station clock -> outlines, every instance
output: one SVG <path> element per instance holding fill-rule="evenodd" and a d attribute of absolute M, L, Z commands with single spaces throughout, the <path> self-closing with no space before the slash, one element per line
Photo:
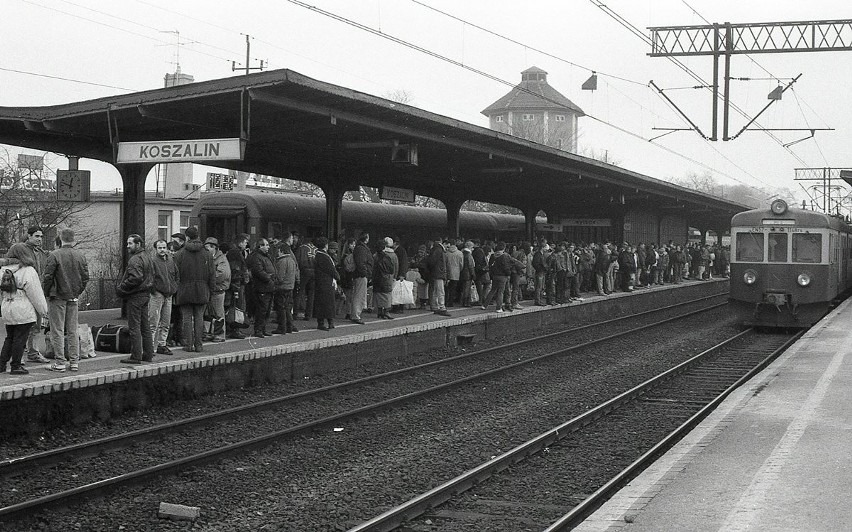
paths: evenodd
<path fill-rule="evenodd" d="M 90 171 L 76 170 L 58 170 L 56 183 L 57 199 L 61 201 L 88 201 L 90 189 Z"/>

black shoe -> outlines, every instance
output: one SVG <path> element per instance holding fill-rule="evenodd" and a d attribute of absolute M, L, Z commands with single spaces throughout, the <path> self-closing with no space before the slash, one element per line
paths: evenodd
<path fill-rule="evenodd" d="M 287 332 L 290 333 L 298 333 L 299 331 L 299 329 L 295 327 L 293 327 Z"/>
<path fill-rule="evenodd" d="M 246 337 L 245 335 L 238 331 L 233 331 L 227 335 L 227 338 L 232 339 L 245 339 Z"/>
<path fill-rule="evenodd" d="M 272 334 L 286 334 L 287 332 L 286 330 L 280 327 L 279 327 L 272 331 Z"/>
<path fill-rule="evenodd" d="M 125 358 L 127 359 L 122 359 L 121 358 L 120 363 L 131 364 L 142 364 L 143 362 L 144 361 L 138 359 L 132 358 Z"/>
<path fill-rule="evenodd" d="M 356 324 L 364 325 L 366 323 L 361 319 L 352 319 L 351 321 Z"/>
<path fill-rule="evenodd" d="M 452 315 L 446 310 L 439 310 L 434 312 L 435 314 L 443 316 L 447 316 L 448 317 Z"/>
<path fill-rule="evenodd" d="M 317 328 L 318 330 L 327 331 L 329 330 L 329 328 L 323 325 L 319 325 Z"/>
<path fill-rule="evenodd" d="M 334 329 L 335 327 L 335 326 L 333 322 L 334 321 L 328 320 L 328 328 L 330 329 Z"/>
<path fill-rule="evenodd" d="M 19 368 L 14 368 L 10 370 L 10 374 L 15 375 L 24 375 L 29 374 L 29 371 L 23 367 L 17 367 Z"/>
<path fill-rule="evenodd" d="M 158 346 L 156 349 L 156 353 L 159 354 L 167 355 L 171 355 L 173 354 L 169 348 L 165 346 Z"/>
<path fill-rule="evenodd" d="M 381 317 L 385 319 L 390 320 L 394 319 L 395 318 L 391 316 L 387 313 L 386 313 L 381 316 Z"/>

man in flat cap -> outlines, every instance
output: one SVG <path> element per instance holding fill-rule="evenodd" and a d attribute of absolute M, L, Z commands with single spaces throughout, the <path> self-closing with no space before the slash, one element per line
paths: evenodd
<path fill-rule="evenodd" d="M 231 280 L 231 272 L 230 265 L 225 255 L 219 248 L 219 240 L 213 237 L 208 237 L 205 241 L 204 246 L 211 254 L 213 258 L 214 276 L 214 287 L 210 299 L 210 307 L 212 319 L 211 331 L 205 336 L 205 340 L 218 343 L 224 342 L 225 326 L 225 311 L 224 307 L 225 295 L 225 291 L 229 288 Z"/>

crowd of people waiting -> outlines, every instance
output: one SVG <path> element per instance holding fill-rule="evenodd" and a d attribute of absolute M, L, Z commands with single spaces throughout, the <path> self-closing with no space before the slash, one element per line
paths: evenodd
<path fill-rule="evenodd" d="M 541 240 L 534 244 L 440 239 L 423 244 L 411 255 L 397 238 L 383 237 L 376 246 L 367 232 L 338 244 L 324 237 L 302 240 L 296 231 L 284 236 L 258 239 L 250 250 L 250 235 L 240 234 L 229 244 L 209 236 L 202 242 L 195 226 L 172 235 L 171 241 L 157 240 L 149 251 L 139 235 L 129 235 L 126 244 L 130 259 L 116 286 L 116 294 L 125 300 L 132 353 L 122 363 L 139 364 L 151 361 L 155 354 L 171 355 L 171 347 L 182 346 L 186 352 L 203 352 L 203 343 L 300 332 L 295 321 L 315 319 L 319 330 L 332 330 L 339 315 L 355 324 L 364 324 L 364 313 L 374 313 L 378 319 L 392 319 L 409 305 L 449 317 L 448 306 L 495 308 L 497 312 L 515 311 L 526 298 L 541 306 L 572 303 L 587 291 L 600 295 L 692 279 L 707 279 L 728 274 L 729 249 L 719 246 L 700 245 L 605 243 L 579 244 Z M 79 369 L 78 342 L 65 340 L 77 334 L 77 302 L 90 277 L 84 255 L 74 248 L 74 232 L 68 228 L 60 231 L 56 250 L 47 254 L 42 248 L 43 230 L 32 226 L 27 241 L 13 245 L 0 265 L 14 277 L 13 290 L 7 290 L 5 274 L 0 282 L 0 310 L 8 332 L 0 357 L 0 372 L 11 360 L 11 373 L 25 374 L 23 353 L 30 362 L 51 363 L 32 344 L 39 325 L 49 331 L 54 360 L 49 369 L 60 372 Z M 408 305 L 399 303 L 394 293 L 402 280 L 412 287 Z M 274 312 L 274 330 L 268 330 Z"/>

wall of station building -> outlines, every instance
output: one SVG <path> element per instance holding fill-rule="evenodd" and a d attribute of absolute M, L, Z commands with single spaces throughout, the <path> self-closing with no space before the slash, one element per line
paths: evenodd
<path fill-rule="evenodd" d="M 609 218 L 597 219 L 581 219 L 570 222 L 563 226 L 561 237 L 568 241 L 579 243 L 602 242 L 628 242 L 632 244 L 644 243 L 649 244 L 665 244 L 671 241 L 677 244 L 684 244 L 688 241 L 689 228 L 686 220 L 683 216 L 662 214 L 651 211 L 634 209 L 628 211 L 622 216 L 613 216 Z"/>

